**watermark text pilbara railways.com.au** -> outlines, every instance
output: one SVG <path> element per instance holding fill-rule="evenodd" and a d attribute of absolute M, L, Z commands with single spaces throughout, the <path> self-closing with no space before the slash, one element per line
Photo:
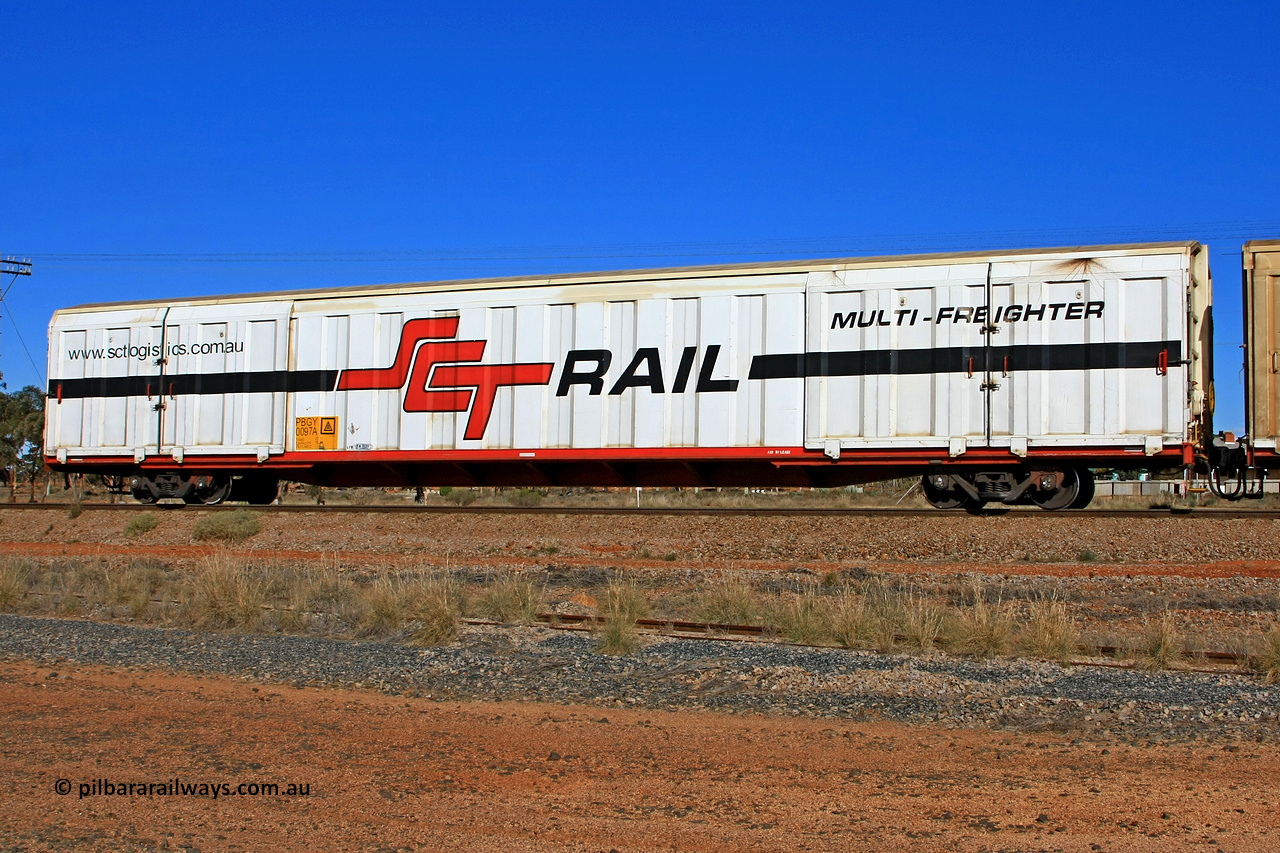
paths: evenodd
<path fill-rule="evenodd" d="M 311 782 L 274 782 L 270 781 L 226 782 L 218 780 L 192 780 L 174 777 L 160 781 L 101 778 L 79 781 L 63 778 L 56 779 L 53 792 L 62 796 L 76 794 L 80 800 L 91 797 L 126 798 L 191 797 L 215 799 L 228 797 L 311 796 Z"/>

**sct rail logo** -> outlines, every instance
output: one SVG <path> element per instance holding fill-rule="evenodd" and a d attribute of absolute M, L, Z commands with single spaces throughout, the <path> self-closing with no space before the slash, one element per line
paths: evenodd
<path fill-rule="evenodd" d="M 403 410 L 407 412 L 464 412 L 470 410 L 463 438 L 473 440 L 483 438 L 499 387 L 549 384 L 556 363 L 480 364 L 487 340 L 454 341 L 459 325 L 459 317 L 418 318 L 407 322 L 403 328 L 394 364 L 385 368 L 348 369 L 341 372 L 335 391 L 404 389 Z M 556 397 L 565 397 L 574 386 L 586 386 L 589 396 L 604 394 L 605 380 L 614 356 L 606 349 L 569 350 L 556 390 Z M 684 347 L 670 389 L 671 394 L 685 393 L 691 383 L 695 393 L 736 391 L 738 379 L 713 379 L 721 345 L 708 345 L 694 381 L 698 347 Z M 667 391 L 658 347 L 641 347 L 607 392 L 611 396 L 621 395 L 631 388 L 646 388 L 658 395 Z"/>
<path fill-rule="evenodd" d="M 488 341 L 454 341 L 459 325 L 459 317 L 411 319 L 404 325 L 395 361 L 389 368 L 348 369 L 342 372 L 336 390 L 395 390 L 404 387 L 403 410 L 410 412 L 470 412 L 464 434 L 464 439 L 475 440 L 482 438 L 490 418 L 498 389 L 505 386 L 548 385 L 554 367 L 554 363 L 479 364 Z"/>

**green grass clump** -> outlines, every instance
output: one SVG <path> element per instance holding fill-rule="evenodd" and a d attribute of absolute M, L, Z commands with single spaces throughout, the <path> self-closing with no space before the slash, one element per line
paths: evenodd
<path fill-rule="evenodd" d="M 144 534 L 155 528 L 158 523 L 154 515 L 149 512 L 144 512 L 132 517 L 125 526 L 124 534 L 130 538 Z"/>
<path fill-rule="evenodd" d="M 238 509 L 231 511 L 220 511 L 207 514 L 194 525 L 192 535 L 195 540 L 201 541 L 242 542 L 257 534 L 260 529 L 258 514 L 244 509 Z"/>
<path fill-rule="evenodd" d="M 542 503 L 544 496 L 537 490 L 521 488 L 507 494 L 506 499 L 509 504 L 519 507 L 535 507 Z"/>

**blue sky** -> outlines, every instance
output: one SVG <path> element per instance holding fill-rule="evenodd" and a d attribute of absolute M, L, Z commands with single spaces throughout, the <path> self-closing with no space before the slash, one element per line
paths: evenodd
<path fill-rule="evenodd" d="M 1195 238 L 1211 245 L 1216 288 L 1219 427 L 1244 425 L 1239 381 L 1239 247 L 1245 239 L 1280 236 L 1280 90 L 1272 41 L 1280 28 L 1280 5 L 1272 3 L 664 4 L 223 4 L 198 12 L 182 4 L 8 4 L 0 5 L 0 81 L 5 117 L 0 144 L 0 253 L 32 258 L 36 274 L 15 284 L 0 323 L 0 367 L 10 388 L 42 380 L 47 319 L 56 307 L 89 301 L 381 282 L 754 260 Z M 39 370 L 32 368 L 15 334 L 14 321 Z"/>

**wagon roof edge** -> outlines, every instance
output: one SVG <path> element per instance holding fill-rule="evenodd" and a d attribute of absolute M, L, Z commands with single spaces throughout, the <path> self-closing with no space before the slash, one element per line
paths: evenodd
<path fill-rule="evenodd" d="M 54 315 L 95 311 L 114 308 L 280 301 L 293 301 L 491 288 L 620 283 L 657 278 L 710 278 L 720 274 L 771 275 L 821 269 L 844 270 L 889 266 L 898 267 L 925 266 L 946 262 L 992 262 L 1041 259 L 1102 257 L 1129 254 L 1158 254 L 1176 250 L 1194 255 L 1204 246 L 1198 241 L 1165 242 L 1000 250 L 983 250 L 917 254 L 836 258 L 597 271 L 562 274 L 375 284 L 157 299 L 129 300 L 81 304 L 58 309 Z M 1247 242 L 1246 247 L 1272 245 L 1280 247 L 1280 240 Z"/>

